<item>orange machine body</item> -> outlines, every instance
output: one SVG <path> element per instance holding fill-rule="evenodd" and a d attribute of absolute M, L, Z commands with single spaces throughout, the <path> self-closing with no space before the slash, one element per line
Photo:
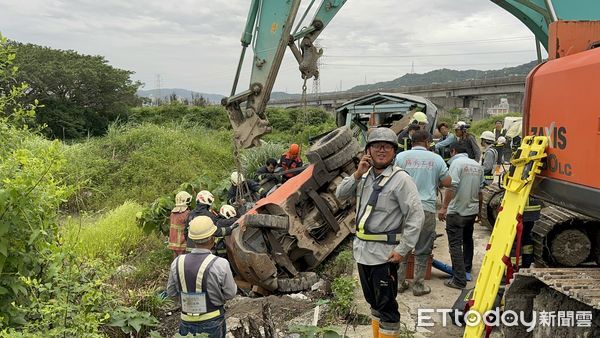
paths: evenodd
<path fill-rule="evenodd" d="M 549 138 L 550 144 L 546 168 L 542 172 L 542 178 L 535 189 L 535 194 L 556 204 L 571 208 L 594 217 L 600 217 L 600 48 L 592 49 L 576 52 L 571 48 L 568 55 L 551 60 L 535 68 L 528 76 L 526 88 L 524 133 L 528 135 L 544 135 Z M 559 29 L 550 32 L 565 32 L 572 41 L 576 33 L 571 24 L 568 29 Z M 571 43 L 581 49 L 589 48 L 591 38 L 587 35 L 585 44 Z M 555 41 L 567 41 L 567 38 L 551 37 Z"/>

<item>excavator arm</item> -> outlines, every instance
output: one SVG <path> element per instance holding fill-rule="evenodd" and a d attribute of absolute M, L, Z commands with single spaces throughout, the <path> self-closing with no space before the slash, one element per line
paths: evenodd
<path fill-rule="evenodd" d="M 261 136 L 271 131 L 264 111 L 268 101 L 286 49 L 289 47 L 298 62 L 302 79 L 318 78 L 317 60 L 322 55 L 322 51 L 314 46 L 314 41 L 342 7 L 346 0 L 322 0 L 310 25 L 299 30 L 302 22 L 316 1 L 312 0 L 292 33 L 292 28 L 302 0 L 252 0 L 245 27 L 241 40 L 242 50 L 230 97 L 223 99 L 222 103 L 227 109 L 235 134 L 235 142 L 239 148 L 247 148 L 259 145 Z M 249 88 L 236 94 L 236 90 L 246 50 L 251 45 L 253 53 L 252 68 Z"/>

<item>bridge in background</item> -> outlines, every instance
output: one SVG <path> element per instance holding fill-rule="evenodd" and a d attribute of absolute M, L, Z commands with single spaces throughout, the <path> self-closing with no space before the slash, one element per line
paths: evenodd
<path fill-rule="evenodd" d="M 499 104 L 501 98 L 507 98 L 511 112 L 522 112 L 522 104 L 525 87 L 525 76 L 510 76 L 510 77 L 487 79 L 481 79 L 447 83 L 415 86 L 405 86 L 392 89 L 375 89 L 370 91 L 342 92 L 335 92 L 316 94 L 306 94 L 306 106 L 321 107 L 329 111 L 333 110 L 347 101 L 375 92 L 381 92 L 402 93 L 423 96 L 436 104 L 442 113 L 453 108 L 467 108 L 473 118 L 478 119 L 485 117 L 488 108 L 493 108 Z M 268 106 L 291 108 L 303 106 L 302 98 L 299 94 L 289 98 L 269 101 Z"/>

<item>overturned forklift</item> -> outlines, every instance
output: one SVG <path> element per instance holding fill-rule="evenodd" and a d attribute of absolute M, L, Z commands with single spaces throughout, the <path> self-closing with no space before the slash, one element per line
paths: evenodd
<path fill-rule="evenodd" d="M 316 140 L 307 153 L 310 165 L 300 173 L 287 181 L 271 194 L 262 199 L 239 219 L 240 226 L 226 240 L 229 261 L 237 275 L 263 293 L 280 292 L 295 292 L 309 288 L 318 281 L 318 276 L 313 271 L 344 239 L 355 232 L 355 201 L 351 199 L 342 202 L 335 197 L 335 190 L 340 182 L 355 171 L 364 147 L 361 141 L 370 127 L 382 126 L 398 128 L 398 124 L 408 120 L 414 111 L 423 111 L 428 117 L 432 129 L 435 124 L 438 109 L 430 101 L 417 96 L 398 94 L 374 93 L 351 101 L 338 108 L 337 122 L 339 127 Z"/>

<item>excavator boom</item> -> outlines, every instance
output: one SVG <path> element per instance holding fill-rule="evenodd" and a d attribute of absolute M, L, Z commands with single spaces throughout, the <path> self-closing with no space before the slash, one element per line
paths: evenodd
<path fill-rule="evenodd" d="M 235 134 L 235 142 L 239 148 L 247 148 L 259 145 L 261 136 L 270 131 L 267 118 L 264 112 L 280 67 L 286 48 L 290 48 L 299 64 L 299 68 L 303 79 L 318 77 L 316 62 L 323 52 L 314 46 L 314 42 L 320 33 L 333 18 L 345 2 L 345 0 L 323 0 L 313 19 L 309 25 L 298 31 L 300 25 L 312 7 L 315 0 L 311 1 L 296 27 L 296 32 L 291 31 L 302 0 L 252 0 L 244 32 L 242 36 L 242 51 L 230 97 L 224 99 L 222 103 L 227 109 Z M 253 47 L 252 69 L 249 88 L 236 94 L 236 90 L 247 46 Z"/>

